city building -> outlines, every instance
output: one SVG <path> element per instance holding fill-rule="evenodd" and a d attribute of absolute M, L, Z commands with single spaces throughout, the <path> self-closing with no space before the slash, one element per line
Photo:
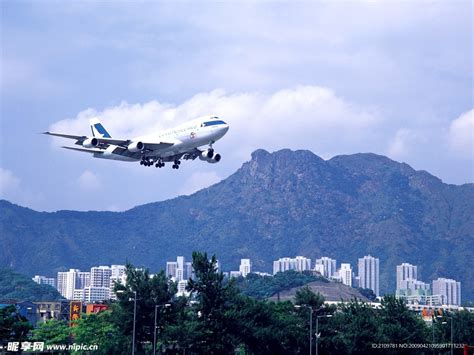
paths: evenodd
<path fill-rule="evenodd" d="M 315 266 L 314 270 L 318 272 L 323 276 L 327 278 L 333 277 L 337 270 L 336 269 L 336 260 L 328 257 L 323 257 L 321 258 L 316 260 Z"/>
<path fill-rule="evenodd" d="M 273 262 L 273 274 L 290 270 L 294 270 L 300 272 L 311 269 L 311 259 L 300 256 L 295 257 L 297 258 L 292 258 L 286 257 L 278 259 Z"/>
<path fill-rule="evenodd" d="M 76 280 L 76 284 L 75 288 L 77 289 L 84 288 L 88 286 L 90 286 L 90 276 L 91 276 L 90 272 L 84 272 L 78 271 Z"/>
<path fill-rule="evenodd" d="M 66 272 L 58 272 L 57 277 L 57 289 L 60 294 L 67 299 L 72 299 L 74 295 L 74 291 L 76 287 L 76 276 L 79 270 L 75 269 L 71 269 Z"/>
<path fill-rule="evenodd" d="M 74 298 L 74 290 L 83 288 L 89 286 L 90 282 L 90 272 L 82 272 L 77 269 L 71 269 L 66 272 L 58 272 L 57 281 L 57 289 L 62 296 L 69 300 Z"/>
<path fill-rule="evenodd" d="M 449 305 L 456 305 L 461 306 L 461 283 L 452 279 L 440 278 L 436 279 L 438 280 L 433 280 L 433 296 L 439 295 L 443 297 L 444 304 Z"/>
<path fill-rule="evenodd" d="M 74 292 L 73 299 L 87 303 L 91 303 L 103 301 L 110 299 L 110 287 L 106 286 L 102 286 L 98 287 L 94 286 L 87 286 L 81 289 L 75 289 Z"/>
<path fill-rule="evenodd" d="M 186 262 L 184 256 L 178 256 L 176 262 L 166 262 L 166 275 L 176 281 L 188 280 L 189 278 L 193 278 L 193 271 L 191 262 Z"/>
<path fill-rule="evenodd" d="M 182 281 L 178 281 L 177 288 L 177 296 L 189 296 L 190 293 L 186 290 L 187 284 L 188 284 L 188 280 L 180 280 Z"/>
<path fill-rule="evenodd" d="M 31 279 L 38 284 L 44 284 L 49 285 L 53 287 L 56 287 L 56 279 L 54 278 L 49 278 L 44 276 L 38 275 L 36 275 Z"/>
<path fill-rule="evenodd" d="M 239 268 L 240 274 L 244 277 L 245 277 L 250 273 L 252 272 L 252 265 L 250 259 L 241 259 L 240 267 Z"/>
<path fill-rule="evenodd" d="M 419 280 L 411 279 L 407 279 L 409 280 L 402 280 L 400 284 L 400 288 L 396 290 L 406 290 L 411 291 L 412 295 L 413 294 L 418 291 L 420 291 L 425 295 L 429 295 L 430 293 L 430 284 L 424 282 Z"/>
<path fill-rule="evenodd" d="M 44 322 L 51 319 L 62 320 L 68 320 L 70 315 L 70 302 L 67 300 L 60 300 L 58 301 L 48 301 L 34 302 L 37 306 L 37 314 L 40 322 Z"/>
<path fill-rule="evenodd" d="M 126 280 L 125 267 L 124 265 L 111 265 L 110 288 L 110 299 L 116 300 L 117 299 L 116 295 L 113 291 L 114 288 L 116 283 L 118 283 L 124 285 L 126 284 Z"/>
<path fill-rule="evenodd" d="M 342 283 L 344 284 L 352 287 L 352 283 L 353 273 L 351 266 L 349 263 L 342 263 L 339 272 L 339 276 L 341 280 Z"/>
<path fill-rule="evenodd" d="M 404 289 L 406 288 L 402 286 L 403 281 L 410 280 L 417 280 L 417 267 L 416 265 L 412 265 L 408 263 L 402 263 L 401 265 L 397 265 L 396 268 L 396 288 L 399 289 Z"/>
<path fill-rule="evenodd" d="M 100 266 L 96 267 L 92 267 L 90 273 L 90 286 L 95 287 L 106 287 L 110 288 L 110 280 L 112 275 L 112 271 L 111 267 L 107 266 Z"/>
<path fill-rule="evenodd" d="M 359 286 L 360 288 L 360 277 L 355 275 L 353 276 L 352 287 L 358 288 Z"/>
<path fill-rule="evenodd" d="M 358 259 L 358 275 L 360 279 L 359 283 L 359 287 L 373 290 L 373 291 L 378 298 L 379 296 L 379 259 L 368 255 Z"/>

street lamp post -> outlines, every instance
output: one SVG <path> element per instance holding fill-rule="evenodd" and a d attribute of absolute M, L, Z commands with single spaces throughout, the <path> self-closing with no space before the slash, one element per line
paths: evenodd
<path fill-rule="evenodd" d="M 157 309 L 163 307 L 169 307 L 172 305 L 168 303 L 167 304 L 161 305 L 155 305 L 154 324 L 154 333 L 153 350 L 153 354 L 156 355 L 156 350 L 157 332 Z"/>
<path fill-rule="evenodd" d="M 136 320 L 136 310 L 137 296 L 137 292 L 135 291 L 133 291 L 134 295 L 134 306 L 133 325 L 132 346 L 132 355 L 136 354 L 135 353 L 135 338 Z M 120 290 L 116 291 L 117 295 L 119 293 L 121 294 L 127 292 L 124 290 Z M 130 302 L 130 299 L 129 300 Z"/>
<path fill-rule="evenodd" d="M 319 336 L 318 332 L 319 326 L 319 318 L 330 318 L 333 316 L 331 315 L 321 315 L 316 317 L 316 355 L 318 355 L 319 349 Z"/>

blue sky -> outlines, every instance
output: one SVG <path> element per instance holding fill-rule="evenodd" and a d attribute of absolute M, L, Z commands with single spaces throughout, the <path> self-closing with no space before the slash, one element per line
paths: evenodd
<path fill-rule="evenodd" d="M 307 149 L 326 159 L 339 154 L 375 152 L 409 164 L 416 169 L 428 171 L 449 183 L 460 184 L 474 181 L 473 46 L 472 1 L 446 1 L 255 2 L 117 2 L 1 1 L 1 119 L 0 142 L 0 197 L 42 211 L 65 209 L 90 210 L 124 210 L 137 205 L 191 193 L 231 175 L 258 147 L 271 151 L 282 148 Z M 89 132 L 88 117 L 99 116 L 113 136 L 127 138 L 155 129 L 163 129 L 207 113 L 218 114 L 231 125 L 230 131 L 215 147 L 224 156 L 220 164 L 188 163 L 181 170 L 145 168 L 134 164 L 93 159 L 88 155 L 62 150 L 59 146 L 67 142 L 37 134 L 50 128 L 80 134 Z"/>

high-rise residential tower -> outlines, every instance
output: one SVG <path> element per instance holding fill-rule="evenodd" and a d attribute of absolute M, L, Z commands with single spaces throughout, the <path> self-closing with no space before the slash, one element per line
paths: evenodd
<path fill-rule="evenodd" d="M 373 290 L 376 296 L 379 297 L 379 259 L 368 255 L 358 259 L 358 270 L 360 287 L 369 289 Z"/>

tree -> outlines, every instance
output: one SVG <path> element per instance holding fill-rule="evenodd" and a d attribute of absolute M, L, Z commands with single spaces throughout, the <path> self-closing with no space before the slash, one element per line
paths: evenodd
<path fill-rule="evenodd" d="M 209 261 L 206 253 L 193 252 L 193 265 L 195 276 L 195 280 L 189 280 L 187 290 L 191 292 L 197 301 L 193 308 L 195 313 L 190 320 L 190 327 L 193 332 L 193 340 L 192 349 L 201 352 L 211 354 L 228 353 L 232 353 L 238 343 L 236 335 L 231 331 L 232 325 L 235 321 L 235 313 L 232 308 L 238 291 L 234 285 L 233 279 L 225 284 L 223 274 L 217 272 L 217 261 L 214 255 Z"/>
<path fill-rule="evenodd" d="M 295 304 L 300 305 L 306 305 L 314 311 L 316 311 L 321 308 L 325 300 L 323 296 L 318 292 L 317 294 L 312 291 L 310 287 L 306 285 L 306 286 L 296 291 L 295 298 Z"/>
<path fill-rule="evenodd" d="M 358 287 L 357 290 L 365 297 L 370 301 L 376 301 L 376 299 L 377 297 L 372 289 Z"/>
<path fill-rule="evenodd" d="M 114 308 L 111 319 L 114 324 L 121 330 L 122 334 L 129 338 L 129 344 L 131 344 L 133 327 L 134 309 L 134 300 L 136 295 L 136 345 L 137 350 L 142 350 L 145 343 L 152 344 L 154 335 L 154 324 L 155 306 L 159 306 L 158 311 L 157 328 L 164 329 L 165 325 L 172 321 L 172 317 L 168 308 L 164 307 L 165 304 L 171 304 L 172 300 L 177 289 L 175 284 L 168 279 L 162 270 L 151 278 L 148 269 L 136 269 L 132 264 L 127 264 L 125 269 L 126 277 L 126 285 L 116 284 L 113 290 L 117 293 L 118 306 Z"/>
<path fill-rule="evenodd" d="M 95 354 L 111 354 L 128 353 L 127 340 L 120 332 L 116 324 L 113 323 L 111 319 L 111 311 L 105 311 L 95 314 L 83 315 L 71 330 L 74 338 L 74 343 L 91 344 L 99 344 L 99 349 L 93 353 Z"/>
<path fill-rule="evenodd" d="M 444 343 L 451 343 L 451 318 L 453 323 L 453 342 L 460 344 L 474 344 L 474 314 L 466 310 L 454 312 L 444 312 L 440 318 L 435 318 L 434 329 L 437 342 Z"/>
<path fill-rule="evenodd" d="M 373 354 L 378 352 L 372 348 L 372 344 L 376 343 L 380 343 L 377 330 L 379 325 L 377 318 L 376 311 L 367 304 L 353 299 L 351 302 L 339 305 L 338 311 L 334 313 L 332 318 L 328 319 L 326 323 L 320 325 L 320 330 L 321 334 L 320 348 L 329 354 L 339 354 L 343 353 L 350 354 Z"/>
<path fill-rule="evenodd" d="M 44 342 L 48 345 L 57 344 L 70 344 L 70 335 L 71 329 L 66 321 L 52 319 L 40 324 L 40 326 L 33 331 L 33 340 Z"/>
<path fill-rule="evenodd" d="M 285 354 L 298 353 L 307 346 L 307 319 L 302 319 L 292 303 L 288 301 L 275 303 L 266 301 L 261 301 L 242 295 L 236 299 L 235 315 L 234 332 L 239 335 L 241 341 L 248 352 L 255 354 Z"/>
<path fill-rule="evenodd" d="M 409 310 L 404 299 L 398 299 L 392 295 L 385 295 L 381 302 L 381 307 L 378 311 L 378 320 L 379 324 L 378 331 L 381 342 L 386 343 L 409 344 L 414 344 L 429 343 L 429 331 L 423 320 L 415 313 Z M 417 348 L 413 353 L 419 351 Z"/>
<path fill-rule="evenodd" d="M 0 341 L 21 341 L 26 339 L 29 332 L 33 327 L 30 324 L 25 317 L 21 316 L 17 309 L 14 305 L 11 305 L 0 309 Z"/>

